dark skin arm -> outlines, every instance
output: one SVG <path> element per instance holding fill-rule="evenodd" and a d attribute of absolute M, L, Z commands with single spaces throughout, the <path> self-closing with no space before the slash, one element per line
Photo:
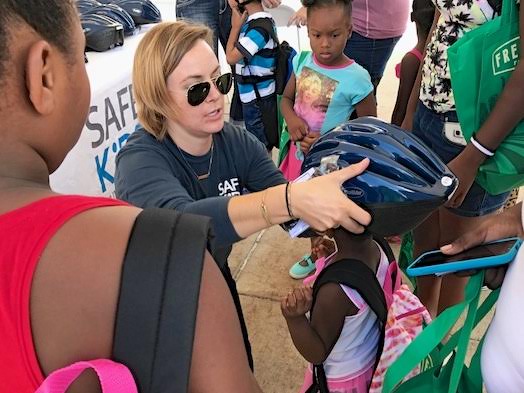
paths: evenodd
<path fill-rule="evenodd" d="M 31 320 L 33 337 L 39 362 L 44 375 L 79 360 L 111 357 L 115 316 L 119 289 L 122 264 L 130 232 L 139 209 L 128 207 L 109 207 L 90 210 L 73 218 L 64 225 L 50 241 L 37 267 L 32 285 L 31 298 Z M 249 368 L 238 321 L 230 293 L 218 268 L 210 256 L 206 253 L 201 282 L 188 392 L 228 392 L 237 391 L 257 393 L 261 392 Z M 67 392 L 74 393 L 99 392 L 100 388 L 96 377 L 90 371 L 83 374 Z M 212 377 L 213 384 L 208 383 Z"/>
<path fill-rule="evenodd" d="M 400 71 L 400 81 L 395 105 L 392 116 L 391 123 L 400 127 L 405 116 L 409 98 L 414 86 L 420 63 L 414 55 L 410 54 L 406 54 L 402 60 Z"/>
<path fill-rule="evenodd" d="M 343 327 L 345 317 L 356 314 L 358 310 L 337 283 L 327 283 L 321 287 L 317 295 L 316 304 L 311 316 L 311 322 L 306 318 L 305 313 L 310 310 L 312 301 L 312 288 L 296 288 L 287 295 L 281 302 L 281 309 L 287 323 L 293 343 L 302 356 L 310 363 L 319 364 L 325 361 L 339 337 Z"/>
<path fill-rule="evenodd" d="M 231 5 L 230 1 L 231 10 L 232 8 L 231 23 L 231 30 L 228 39 L 226 47 L 226 61 L 231 65 L 237 64 L 244 56 L 242 54 L 235 46 L 235 45 L 238 40 L 240 31 L 242 24 L 246 21 L 248 16 L 246 11 L 244 14 L 240 14 L 236 5 Z"/>
<path fill-rule="evenodd" d="M 495 106 L 487 119 L 476 133 L 475 136 L 478 142 L 490 150 L 495 151 L 500 144 L 511 132 L 518 123 L 524 119 L 524 62 L 520 60 L 499 97 Z M 457 207 L 461 205 L 475 178 L 479 167 L 488 158 L 469 142 L 465 149 L 454 159 L 448 164 L 449 168 L 459 179 L 459 187 L 451 199 L 448 201 L 447 206 L 453 207 Z M 524 7 L 520 6 L 520 36 L 522 37 L 524 33 Z M 521 53 L 524 53 L 524 41 L 521 40 Z"/>
<path fill-rule="evenodd" d="M 524 232 L 521 214 L 522 208 L 522 202 L 514 206 L 497 215 L 493 215 L 487 219 L 476 229 L 465 234 L 450 244 L 441 247 L 441 251 L 445 254 L 454 255 L 477 245 L 503 238 L 517 236 L 524 239 Z M 503 281 L 507 266 L 503 266 L 498 268 L 486 269 L 485 276 L 485 284 L 492 289 L 500 287 Z M 476 273 L 476 271 L 466 271 L 459 275 L 470 275 Z"/>
<path fill-rule="evenodd" d="M 358 117 L 371 116 L 377 116 L 377 110 L 376 101 L 373 92 L 371 92 L 371 93 L 355 105 L 355 109 L 358 116 Z"/>
<path fill-rule="evenodd" d="M 296 348 L 306 360 L 314 364 L 318 364 L 325 361 L 339 337 L 343 327 L 345 317 L 355 315 L 358 311 L 357 307 L 353 304 L 339 285 L 335 283 L 327 283 L 321 287 L 317 295 L 316 302 L 309 322 L 304 313 L 311 310 L 312 302 L 312 288 L 297 288 L 291 291 L 281 302 L 281 310 L 286 320 L 291 337 Z M 341 228 L 333 231 L 334 238 L 338 246 L 336 260 L 355 258 L 364 261 L 375 272 L 380 259 L 380 251 L 371 239 L 364 243 L 345 230 Z"/>
<path fill-rule="evenodd" d="M 416 109 L 417 104 L 419 100 L 421 83 L 422 75 L 422 68 L 424 63 L 424 59 L 420 64 L 414 84 L 410 95 L 404 118 L 402 122 L 401 128 L 410 131 L 412 130 L 413 119 Z M 437 23 L 440 16 L 440 12 L 436 8 L 432 26 L 426 40 L 423 53 L 426 53 L 426 49 L 429 42 L 430 41 Z"/>

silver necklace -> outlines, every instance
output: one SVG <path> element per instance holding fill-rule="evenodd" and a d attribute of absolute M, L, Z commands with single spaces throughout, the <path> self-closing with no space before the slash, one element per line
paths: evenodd
<path fill-rule="evenodd" d="M 193 168 L 186 159 L 183 152 L 180 149 L 176 143 L 175 144 L 183 160 L 187 166 L 191 171 L 198 181 L 203 180 L 204 180 L 208 178 L 209 177 L 212 166 L 214 153 L 214 141 L 212 138 L 211 151 L 211 156 L 209 162 L 208 169 L 207 173 L 206 173 L 199 175 L 195 172 Z"/>

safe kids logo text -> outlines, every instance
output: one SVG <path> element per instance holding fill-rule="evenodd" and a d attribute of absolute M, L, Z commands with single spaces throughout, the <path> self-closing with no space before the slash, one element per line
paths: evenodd
<path fill-rule="evenodd" d="M 91 131 L 93 136 L 91 144 L 91 148 L 97 151 L 93 164 L 96 168 L 96 172 L 101 192 L 104 193 L 114 184 L 114 163 L 116 155 L 125 143 L 134 129 L 137 117 L 133 95 L 132 86 L 131 84 L 102 99 L 104 104 L 91 106 L 86 124 L 87 129 Z"/>

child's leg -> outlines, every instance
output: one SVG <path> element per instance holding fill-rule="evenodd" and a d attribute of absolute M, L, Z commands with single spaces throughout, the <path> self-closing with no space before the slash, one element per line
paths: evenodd
<path fill-rule="evenodd" d="M 245 126 L 247 130 L 251 133 L 267 147 L 268 147 L 268 142 L 265 134 L 263 121 L 262 120 L 262 114 L 256 100 L 249 103 L 242 103 Z"/>
<path fill-rule="evenodd" d="M 421 224 L 413 231 L 413 258 L 415 259 L 422 254 L 427 251 L 433 250 L 438 248 L 440 244 L 440 235 L 439 212 L 434 212 Z M 417 295 L 432 317 L 435 317 L 437 313 L 441 283 L 441 278 L 433 276 L 421 276 L 417 278 Z"/>

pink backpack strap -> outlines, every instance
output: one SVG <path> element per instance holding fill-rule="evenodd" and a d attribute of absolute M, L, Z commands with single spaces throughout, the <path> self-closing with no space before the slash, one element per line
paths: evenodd
<path fill-rule="evenodd" d="M 65 393 L 69 387 L 83 371 L 90 368 L 94 369 L 100 381 L 103 393 L 137 393 L 136 385 L 132 375 L 128 368 L 125 366 L 107 359 L 99 359 L 95 360 L 78 362 L 71 365 L 55 371 L 47 377 L 35 393 Z"/>
<path fill-rule="evenodd" d="M 384 287 L 383 287 L 388 309 L 391 305 L 393 300 L 393 293 L 399 289 L 402 283 L 400 271 L 399 267 L 396 261 L 393 261 L 389 263 L 388 269 L 384 283 Z"/>

